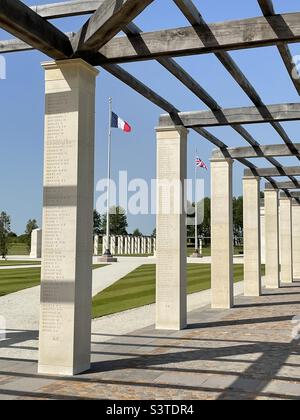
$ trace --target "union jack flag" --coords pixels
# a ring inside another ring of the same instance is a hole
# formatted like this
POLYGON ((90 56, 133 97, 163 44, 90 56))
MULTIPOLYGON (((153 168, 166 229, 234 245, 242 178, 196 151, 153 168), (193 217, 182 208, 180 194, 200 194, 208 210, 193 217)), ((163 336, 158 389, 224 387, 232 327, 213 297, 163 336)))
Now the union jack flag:
POLYGON ((208 170, 208 168, 206 164, 198 157, 196 159, 196 167, 198 168, 202 168, 206 170, 208 170))

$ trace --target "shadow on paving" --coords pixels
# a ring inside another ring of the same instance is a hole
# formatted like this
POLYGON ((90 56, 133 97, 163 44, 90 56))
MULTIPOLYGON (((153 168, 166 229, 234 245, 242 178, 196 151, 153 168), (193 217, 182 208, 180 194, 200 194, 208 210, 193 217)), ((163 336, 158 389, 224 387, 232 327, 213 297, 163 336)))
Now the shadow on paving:
MULTIPOLYGON (((300 346, 298 341, 288 340, 287 328, 292 328, 291 320, 300 312, 300 301, 292 300, 292 293, 281 291, 280 294, 271 292, 255 299, 238 298, 236 308, 230 311, 197 310, 190 314, 190 325, 184 332, 156 331, 151 327, 123 336, 111 335, 111 341, 101 343, 101 333, 92 335, 99 338, 99 342, 92 342, 92 367, 90 371, 74 378, 50 377, 36 374, 36 361, 31 360, 0 357, 0 398, 72 400, 81 399, 103 399, 108 391, 112 399, 120 399, 120 392, 129 388, 132 399, 143 399, 146 388, 148 398, 152 399, 162 397, 168 399, 171 394, 179 399, 189 398, 242 399, 252 400, 260 398, 300 399, 300 346), (282 303, 275 299, 282 295, 282 303), (282 368, 289 369, 283 373, 282 368)), ((0 348, 10 348, 33 351, 36 347, 22 346, 24 342, 38 340, 38 331, 9 331, 6 341, 0 342, 0 348)))

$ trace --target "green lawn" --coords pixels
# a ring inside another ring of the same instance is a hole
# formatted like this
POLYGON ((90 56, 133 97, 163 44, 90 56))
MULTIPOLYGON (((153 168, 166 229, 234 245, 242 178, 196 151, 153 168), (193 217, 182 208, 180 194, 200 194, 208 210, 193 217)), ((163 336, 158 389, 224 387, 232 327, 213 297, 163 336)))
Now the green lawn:
MULTIPOLYGON (((97 318, 108 315, 142 306, 151 304, 155 302, 155 265, 144 265, 139 268, 110 287, 102 292, 93 299, 93 317, 97 318)), ((211 288, 211 269, 210 264, 188 264, 188 293, 190 294, 206 290, 211 288)), ((234 272, 235 282, 243 281, 243 265, 234 265, 234 272)))
MULTIPOLYGON (((211 256, 211 248, 209 247, 203 247, 202 252, 203 256, 206 257, 211 256)), ((242 253, 243 253, 243 247, 235 247, 234 250, 234 255, 238 255, 242 253)), ((190 256, 191 256, 195 251, 194 247, 189 247, 191 246, 187 247, 187 255, 190 256)))
POLYGON ((41 262, 37 261, 24 261, 16 260, 18 261, 10 260, 6 261, 4 260, 0 260, 0 267, 3 266, 13 266, 24 265, 22 266, 31 265, 41 265, 41 262))
MULTIPOLYGON (((25 268, 23 269, 19 268, 17 269, 6 269, 0 270, 0 297, 26 289, 40 285, 41 268, 25 268)), ((94 265, 93 269, 101 268, 105 265, 94 265)))
POLYGON ((30 253, 26 244, 22 243, 10 243, 8 249, 8 255, 29 255, 29 253, 30 253))
POLYGON ((41 272, 40 268, 29 268, 25 269, 17 269, 7 270, 9 269, 0 270, 0 296, 2 296, 19 291, 25 289, 37 286, 40 282, 40 272, 41 272))

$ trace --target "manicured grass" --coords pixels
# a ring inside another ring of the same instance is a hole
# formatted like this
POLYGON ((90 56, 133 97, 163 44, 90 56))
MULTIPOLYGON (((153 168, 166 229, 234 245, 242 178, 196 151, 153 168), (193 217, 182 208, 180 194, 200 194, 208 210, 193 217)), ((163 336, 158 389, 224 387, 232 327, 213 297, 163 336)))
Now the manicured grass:
POLYGON ((8 254, 11 255, 29 255, 29 251, 27 245, 23 243, 11 243, 8 248, 8 254))
MULTIPOLYGON (((155 302, 155 265, 144 265, 139 268, 99 294, 93 300, 93 317, 96 318, 151 304, 155 302)), ((190 294, 206 290, 211 288, 211 268, 210 264, 188 264, 188 293, 190 294)), ((234 265, 234 272, 235 282, 243 281, 243 265, 234 265)))
POLYGON ((16 260, 18 261, 10 260, 6 261, 4 260, 0 260, 0 267, 3 266, 10 266, 10 267, 22 265, 22 266, 31 265, 41 265, 41 262, 37 261, 24 261, 16 260))
POLYGON ((41 272, 40 268, 28 268, 24 269, 0 270, 0 296, 2 296, 39 285, 40 281, 40 272, 41 272))
MULTIPOLYGON (((19 268, 17 269, 6 269, 0 270, 0 297, 26 289, 40 285, 41 269, 39 268, 25 268, 23 269, 19 268)), ((105 265, 94 265, 93 269, 101 268, 105 265)))
MULTIPOLYGON (((202 255, 205 257, 211 256, 211 248, 209 247, 203 247, 202 251, 202 255)), ((234 254, 236 255, 240 255, 242 252, 243 254, 243 247, 235 247, 234 250, 234 254)), ((191 246, 187 247, 187 255, 190 256, 195 252, 194 247, 189 247, 191 246)))

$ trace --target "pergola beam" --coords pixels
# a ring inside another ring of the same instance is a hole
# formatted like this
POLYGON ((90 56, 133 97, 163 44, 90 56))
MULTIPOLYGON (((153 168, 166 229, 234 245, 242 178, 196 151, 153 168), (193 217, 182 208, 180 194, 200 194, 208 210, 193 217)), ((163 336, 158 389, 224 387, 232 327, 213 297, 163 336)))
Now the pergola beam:
MULTIPOLYGON (((281 43, 277 45, 277 47, 279 52, 285 65, 290 78, 296 89, 300 96, 300 76, 296 67, 293 62, 293 58, 288 45, 285 43, 281 43)), ((275 16, 275 11, 272 0, 258 0, 261 9, 265 17, 275 16)))
POLYGON ((0 27, 7 31, 21 40, 54 59, 64 59, 72 56, 73 52, 71 43, 68 37, 58 29, 50 23, 46 21, 23 3, 18 0, 1 0, 0 5, 0 27))
MULTIPOLYGON (((300 182, 297 180, 295 180, 295 182, 290 181, 284 182, 276 182, 276 188, 282 190, 295 190, 300 189, 300 182)), ((267 182, 266 187, 268 189, 272 187, 269 183, 268 184, 267 182)))
MULTIPOLYGON (((300 103, 295 103, 293 104, 286 104, 272 105, 261 108, 257 107, 248 107, 225 109, 221 111, 203 111, 185 112, 178 114, 183 124, 186 128, 203 127, 225 126, 237 124, 252 124, 281 121, 294 121, 300 119, 300 103)), ((160 126, 165 127, 172 125, 172 121, 168 115, 162 115, 160 118, 160 126)))
MULTIPOLYGON (((266 107, 256 90, 227 51, 223 51, 215 53, 216 57, 250 99, 256 107, 266 107)), ((191 24, 195 26, 195 21, 184 5, 184 3, 188 3, 190 10, 198 10, 191 0, 184 0, 186 1, 178 0, 179 1, 174 0, 177 5, 181 10, 191 24)), ((293 143, 280 123, 276 122, 270 122, 271 125, 279 135, 285 143, 289 146, 291 151, 293 151, 293 143)), ((199 12, 198 22, 196 25, 199 31, 209 31, 209 27, 199 12)), ((262 5, 265 11, 268 7, 268 12, 272 14, 272 1, 261 1, 262 5)), ((265 114, 267 111, 265 108, 264 110, 265 114)), ((276 163, 271 161, 272 164, 276 163)))
POLYGON ((227 51, 231 50, 244 49, 274 45, 280 42, 288 42, 295 43, 300 41, 300 13, 292 13, 284 15, 276 15, 267 19, 262 17, 232 21, 207 25, 207 30, 198 30, 194 27, 186 27, 146 33, 130 37, 118 37, 112 40, 99 51, 103 56, 103 61, 120 63, 152 59, 164 56, 182 56, 227 51))
POLYGON ((77 0, 73 1, 68 1, 60 3, 52 3, 41 5, 29 6, 33 11, 42 17, 48 19, 53 19, 83 15, 92 14, 103 4, 105 0, 77 0))
MULTIPOLYGON (((289 157, 294 156, 290 151, 287 145, 281 144, 274 145, 262 145, 259 149, 251 147, 229 148, 225 151, 219 150, 213 150, 213 158, 217 159, 221 159, 225 157, 233 159, 248 158, 246 159, 253 158, 278 157, 289 157)), ((296 143, 298 144, 294 144, 295 149, 298 156, 300 155, 300 143, 296 143)))
POLYGON ((105 0, 88 21, 76 35, 72 41, 74 50, 84 52, 96 52, 116 35, 128 24, 135 18, 147 7, 154 1, 152 0, 105 0))
POLYGON ((246 177, 249 176, 254 175, 260 177, 281 177, 296 176, 300 176, 300 166, 295 166, 293 167, 288 167, 276 168, 278 167, 270 168, 257 168, 254 170, 245 169, 244 173, 246 177))

